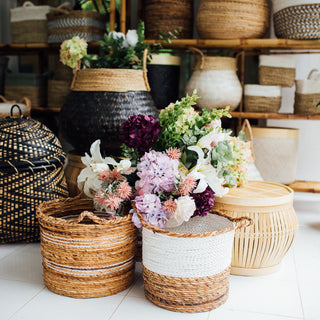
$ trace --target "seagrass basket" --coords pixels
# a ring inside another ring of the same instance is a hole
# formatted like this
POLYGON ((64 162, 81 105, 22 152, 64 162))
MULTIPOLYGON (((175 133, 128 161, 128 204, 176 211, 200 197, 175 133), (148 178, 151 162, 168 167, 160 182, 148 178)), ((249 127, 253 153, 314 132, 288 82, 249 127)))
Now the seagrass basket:
POLYGON ((88 42, 92 42, 102 40, 105 32, 106 24, 106 15, 100 14, 101 13, 85 10, 73 10, 69 5, 63 5, 58 8, 52 9, 47 15, 48 25, 47 23, 48 33, 48 43, 60 43, 75 36, 78 36, 88 42))
POLYGON ((289 0, 285 1, 281 0, 273 0, 273 17, 275 34, 278 38, 295 39, 320 39, 320 1, 308 0, 304 1, 300 0, 289 0))
POLYGON ((267 0, 201 0, 196 18, 196 24, 199 35, 201 39, 223 39, 262 38, 266 33, 269 26, 269 9, 267 0))
POLYGON ((52 108, 61 108, 65 102, 70 92, 70 87, 71 81, 60 80, 52 79, 53 80, 48 80, 47 102, 47 107, 52 108))
POLYGON ((277 113, 281 106, 281 86, 273 86, 253 85, 248 84, 244 86, 244 108, 245 112, 252 112, 273 113, 277 113))
POLYGON ((83 199, 77 197, 68 199, 43 202, 37 209, 37 216, 40 225, 42 262, 43 266, 43 277, 47 288, 58 294, 78 298, 89 298, 106 296, 115 294, 127 288, 134 280, 136 246, 137 236, 137 229, 131 221, 131 215, 110 220, 105 212, 93 213, 93 199, 83 199))
POLYGON ((41 202, 60 198, 64 198, 68 196, 67 186, 64 175, 63 167, 65 155, 57 138, 48 128, 38 121, 20 115, 20 117, 13 116, 13 109, 18 106, 14 105, 11 110, 12 116, 4 118, 0 118, 0 152, 1 156, 0 165, 0 183, 1 187, 0 198, 0 243, 17 242, 30 242, 39 240, 39 226, 36 217, 36 208, 41 202))
POLYGON ((251 219, 244 217, 234 219, 215 211, 205 217, 195 217, 178 227, 165 230, 147 225, 143 218, 133 205, 143 225, 142 236, 142 258, 144 289, 146 298, 155 304, 168 310, 187 313, 208 311, 218 307, 228 299, 230 267, 233 239, 235 230, 252 223, 251 219))
POLYGON ((259 55, 259 84, 264 85, 275 85, 285 87, 292 87, 295 81, 296 71, 296 62, 294 57, 289 55, 259 55))
POLYGON ((231 274, 254 276, 269 274, 279 270, 282 260, 293 243, 298 230, 298 221, 293 206, 293 190, 285 185, 262 181, 249 181, 244 187, 229 190, 228 194, 220 198, 215 198, 215 208, 227 215, 236 218, 246 215, 254 221, 253 225, 245 229, 240 229, 236 230, 234 240, 231 267, 231 274))
POLYGON ((320 114, 320 80, 306 79, 304 80, 296 80, 296 86, 294 106, 294 114, 320 114))

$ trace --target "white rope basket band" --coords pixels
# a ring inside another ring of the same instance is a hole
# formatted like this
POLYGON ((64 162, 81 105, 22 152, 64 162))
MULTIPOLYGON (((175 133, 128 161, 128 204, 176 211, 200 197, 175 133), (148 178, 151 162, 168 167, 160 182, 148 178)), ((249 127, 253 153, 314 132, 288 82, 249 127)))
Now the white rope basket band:
POLYGON ((217 235, 205 237, 174 237, 161 233, 156 233, 144 227, 142 232, 143 244, 142 248, 143 252, 143 265, 149 270, 155 273, 167 276, 186 278, 195 278, 215 275, 229 267, 231 263, 232 251, 232 247, 234 236, 234 226, 233 222, 224 217, 213 214, 203 217, 195 217, 177 228, 167 229, 173 232, 185 234, 186 233, 201 233, 217 231, 231 228, 231 230, 217 235))

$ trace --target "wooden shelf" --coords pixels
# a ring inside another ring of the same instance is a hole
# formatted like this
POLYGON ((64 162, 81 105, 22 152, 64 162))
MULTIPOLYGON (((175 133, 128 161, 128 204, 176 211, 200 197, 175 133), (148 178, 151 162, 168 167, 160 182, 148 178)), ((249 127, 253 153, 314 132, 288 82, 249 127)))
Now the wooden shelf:
POLYGON ((309 115, 299 114, 276 113, 263 113, 243 112, 230 112, 231 116, 234 118, 238 118, 245 119, 243 118, 254 119, 277 119, 296 120, 320 120, 320 114, 309 115))

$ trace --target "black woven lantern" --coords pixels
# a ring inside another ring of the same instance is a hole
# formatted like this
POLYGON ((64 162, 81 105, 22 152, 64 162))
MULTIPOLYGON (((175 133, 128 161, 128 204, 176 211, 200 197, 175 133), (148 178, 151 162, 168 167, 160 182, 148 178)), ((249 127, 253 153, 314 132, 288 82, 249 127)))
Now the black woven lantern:
POLYGON ((21 115, 21 111, 19 105, 13 105, 11 109, 11 117, 0 118, 0 230, 0 243, 19 242, 23 241, 28 242, 39 241, 39 227, 35 212, 37 207, 41 202, 61 198, 67 197, 68 193, 66 181, 64 175, 63 167, 65 156, 60 143, 56 136, 44 125, 37 121, 21 115), (14 107, 19 108, 20 113, 20 117, 12 117, 14 107))

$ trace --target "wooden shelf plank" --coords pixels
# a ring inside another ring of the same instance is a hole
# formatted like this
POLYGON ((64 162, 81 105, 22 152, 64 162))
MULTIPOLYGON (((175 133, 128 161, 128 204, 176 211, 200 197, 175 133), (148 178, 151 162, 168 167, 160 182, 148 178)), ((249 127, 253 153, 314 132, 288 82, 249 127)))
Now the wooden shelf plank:
POLYGON ((62 108, 57 108, 41 107, 32 107, 31 112, 48 113, 59 113, 61 109, 62 108))
POLYGON ((289 187, 293 189, 294 191, 299 192, 319 193, 320 193, 320 182, 310 181, 294 181, 293 183, 289 184, 289 187))
POLYGON ((307 115, 301 114, 297 114, 277 113, 263 113, 243 112, 230 112, 231 116, 235 118, 239 118, 258 119, 277 119, 298 120, 320 120, 320 114, 309 115, 308 113, 307 115))

